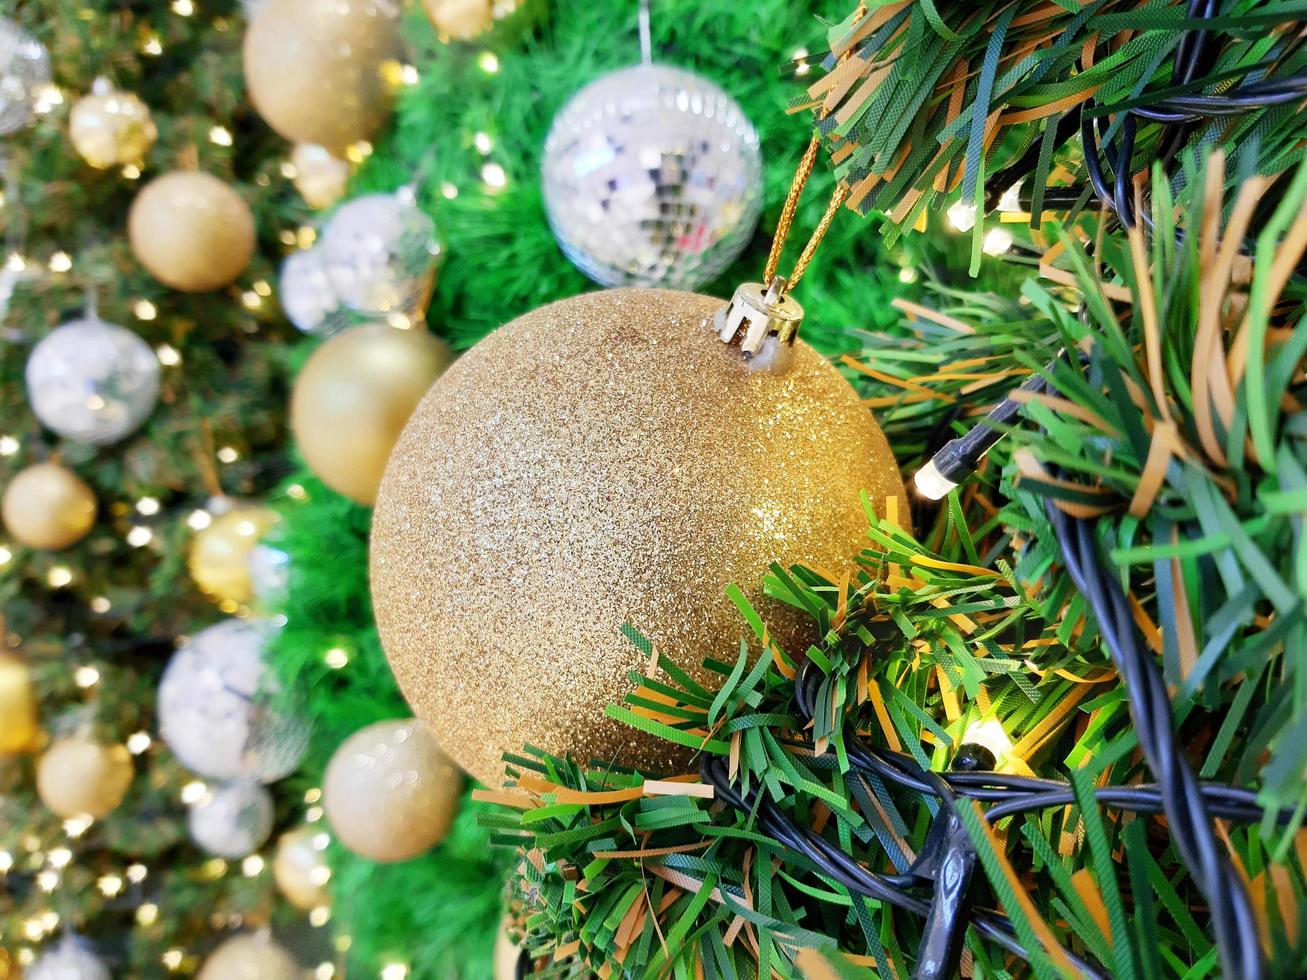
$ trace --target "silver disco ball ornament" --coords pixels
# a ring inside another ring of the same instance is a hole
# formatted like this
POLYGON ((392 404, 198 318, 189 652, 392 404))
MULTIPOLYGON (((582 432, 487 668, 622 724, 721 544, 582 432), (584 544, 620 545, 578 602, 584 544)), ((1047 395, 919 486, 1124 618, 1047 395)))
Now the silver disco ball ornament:
POLYGON ((30 34, 9 18, 0 18, 0 135, 12 133, 24 127, 33 118, 42 88, 51 82, 51 66, 47 49, 30 34))
POLYGON ((661 65, 641 65, 606 74, 577 93, 556 116, 546 141, 542 168, 543 194, 550 225, 564 253, 586 275, 604 286, 652 286, 693 291, 720 274, 740 253, 753 233, 761 209, 762 165, 758 133, 736 102, 714 83, 692 72, 661 65))
POLYGON ((99 445, 117 442, 138 428, 152 412, 158 398, 160 366, 154 351, 139 336, 124 328, 91 316, 61 324, 34 347, 26 364, 26 381, 32 408, 42 424, 69 440, 99 445))
POLYGON ((159 689, 158 710, 161 737, 181 762, 199 775, 214 779, 274 782, 296 770, 308 747, 308 728, 293 706, 293 700, 281 691, 265 661, 265 647, 277 628, 271 620, 228 619, 202 630, 175 653, 165 670, 159 689))
POLYGON ((67 937, 51 949, 42 953, 23 974, 28 980, 111 980, 111 973, 87 942, 79 937, 67 937))
POLYGON ((241 781, 223 784, 209 789, 203 797, 190 808, 188 826, 191 837, 200 848, 211 855, 233 859, 244 857, 259 849, 271 836, 274 820, 273 800, 267 789, 256 783, 241 781))
POLYGON ((303 333, 329 335, 343 328, 347 323, 348 318, 327 276, 322 248, 317 246, 294 252, 283 261, 279 276, 279 298, 284 311, 292 324, 303 333))
POLYGON ((380 193, 361 196, 342 205, 329 220, 322 234, 323 263, 327 279, 334 292, 347 306, 366 314, 388 314, 419 315, 429 300, 441 251, 434 222, 418 205, 412 189, 406 186, 393 193, 380 193))

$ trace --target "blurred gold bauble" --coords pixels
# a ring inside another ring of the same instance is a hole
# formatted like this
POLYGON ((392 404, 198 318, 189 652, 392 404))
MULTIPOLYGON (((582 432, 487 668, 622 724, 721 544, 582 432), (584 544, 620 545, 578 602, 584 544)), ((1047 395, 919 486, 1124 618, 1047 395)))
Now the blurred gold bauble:
POLYGON ((318 144, 340 154, 350 143, 370 139, 383 124, 391 108, 391 86, 385 77, 384 64, 398 60, 402 53, 398 23, 390 4, 375 0, 266 0, 251 20, 244 40, 244 70, 250 99, 269 126, 290 141, 318 144))
POLYGON ((840 579, 863 546, 869 525, 859 497, 865 491, 879 512, 892 496, 906 515, 906 497, 895 460, 879 427, 846 380, 802 340, 796 342, 787 372, 754 370, 710 329, 721 300, 674 291, 617 289, 587 294, 544 307, 498 329, 450 367, 418 407, 392 453, 373 516, 370 582, 378 626, 394 674, 414 711, 459 764, 488 786, 501 783, 501 755, 531 744, 552 753, 660 771, 683 765, 687 752, 605 717, 605 706, 621 702, 649 661, 620 631, 629 622, 683 669, 705 682, 704 657, 734 660, 741 639, 753 635, 724 590, 737 582, 770 623, 772 635, 797 657, 811 638, 807 619, 760 594, 769 563, 813 565, 840 579))
POLYGON ((69 135, 74 148, 91 167, 103 169, 118 165, 140 163, 157 138, 157 130, 147 105, 133 93, 115 90, 103 79, 98 79, 91 93, 79 99, 72 107, 69 120, 69 135))
POLYGON ((328 340, 310 357, 295 382, 291 403, 291 426, 300 449, 313 472, 335 490, 362 504, 373 503, 391 450, 412 412, 435 380, 454 359, 448 345, 423 329, 400 330, 389 326, 373 324, 352 328, 328 340))
POLYGON ((423 853, 444 838, 456 814, 463 784, 463 775, 422 726, 412 718, 374 723, 353 734, 335 751, 324 775, 322 805, 327 819, 340 842, 356 854, 380 862, 404 861, 423 853))
POLYGON ((350 163, 335 156, 323 146, 309 143, 297 143, 292 150, 291 161, 295 175, 292 181, 307 204, 314 209, 324 209, 333 206, 344 194, 350 173, 350 163))
POLYGON ((103 745, 81 737, 70 737, 56 740, 39 759, 36 776, 38 795, 47 808, 57 816, 66 819, 83 816, 101 819, 117 808, 124 798, 133 778, 133 764, 128 750, 121 744, 103 745))
MULTIPOLYGON (((35 743, 39 732, 37 706, 33 688, 30 667, 24 659, 8 652, 0 651, 0 757, 17 754, 31 749, 35 743)), ((0 640, 4 628, 0 625, 0 640)))
POLYGON ((272 867, 275 881, 280 891, 290 904, 302 910, 309 910, 325 904, 328 899, 326 884, 331 876, 323 854, 329 837, 321 830, 306 826, 301 826, 282 835, 278 841, 272 867))
POLYGON ((190 548, 188 565, 192 578, 200 589, 220 601, 225 600, 239 604, 247 604, 253 597, 254 592, 249 563, 250 554, 261 538, 280 518, 272 509, 251 505, 238 505, 214 518, 209 526, 196 533, 190 548))
POLYGON ((36 549, 60 549, 70 546, 85 537, 96 521, 97 505, 93 491, 77 474, 62 465, 46 462, 32 465, 17 473, 6 488, 0 508, 6 528, 13 537, 23 544, 36 549))
POLYGON ((289 952, 264 933, 239 934, 226 940, 213 951, 205 961, 197 976, 197 980, 300 980, 305 975, 299 964, 289 952))
POLYGON ((423 0, 424 8, 440 36, 456 40, 468 40, 480 35, 493 24, 493 5, 492 0, 423 0))
POLYGON ((172 171, 149 182, 138 193, 129 211, 128 228, 131 247, 138 261, 162 284, 184 292, 204 292, 229 284, 246 269, 255 248, 255 224, 249 205, 229 184, 209 174, 195 171, 172 171))

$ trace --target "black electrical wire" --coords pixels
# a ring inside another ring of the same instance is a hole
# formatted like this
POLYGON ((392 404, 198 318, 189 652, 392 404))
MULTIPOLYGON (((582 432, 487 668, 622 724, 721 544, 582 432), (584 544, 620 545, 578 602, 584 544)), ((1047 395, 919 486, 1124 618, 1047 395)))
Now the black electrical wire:
MULTIPOLYGON (((1206 900, 1224 976, 1260 980, 1265 971, 1249 896, 1213 828, 1212 819, 1255 824, 1268 814, 1248 788, 1199 782, 1177 739, 1169 694, 1157 663, 1140 639, 1124 589, 1101 561, 1092 522, 1070 516, 1049 500, 1045 505, 1070 578, 1088 602, 1126 693, 1130 716, 1146 762, 1156 779, 1154 784, 1100 787, 1091 791, 1097 805, 1121 811, 1164 814, 1177 851, 1206 900)), ((701 778, 715 787, 718 799, 745 812, 756 813, 757 827, 855 894, 873 898, 928 918, 928 928, 918 953, 917 980, 940 980, 956 962, 960 929, 967 925, 1015 955, 1026 956, 1008 920, 993 910, 962 908, 962 889, 951 898, 956 908, 939 909, 942 883, 926 873, 876 874, 812 829, 799 827, 771 800, 755 791, 742 795, 732 786, 726 761, 707 755, 701 761, 701 778), (935 890, 931 905, 906 893, 919 887, 935 890)), ((931 772, 909 755, 869 746, 849 728, 844 732, 850 779, 873 775, 893 785, 943 802, 942 813, 954 815, 959 798, 991 804, 984 816, 992 823, 1024 813, 1077 803, 1076 793, 1063 781, 980 771, 931 772)), ((808 661, 794 680, 794 703, 804 723, 812 719, 823 675, 808 661)), ((1103 976, 1096 966, 1077 960, 1075 967, 1086 977, 1103 976)), ((993 441, 984 422, 975 427, 986 449, 993 441)), ((811 756, 813 765, 828 767, 839 764, 828 756, 811 756)), ((975 853, 965 838, 954 838, 954 857, 959 846, 975 853)), ((1271 814, 1281 824, 1292 820, 1291 811, 1271 814)), ((799 741, 790 747, 811 753, 812 746, 799 741)), ((1038 374, 1023 387, 1036 391, 1038 374)))
POLYGON ((1067 571, 1093 611, 1101 635, 1126 690, 1129 711, 1145 760, 1157 779, 1172 840, 1207 902, 1225 976, 1259 980, 1265 970, 1250 899, 1216 834, 1202 788, 1176 738, 1169 694, 1156 660, 1141 646, 1127 598, 1119 582, 1099 561, 1092 523, 1067 514, 1050 499, 1045 508, 1060 545, 1067 571))
MULTIPOLYGON (((1079 129, 1089 182, 1098 200, 1128 228, 1134 227, 1136 219, 1132 190, 1132 161, 1138 120, 1159 124, 1163 127, 1157 159, 1167 166, 1177 157, 1195 123, 1307 99, 1307 75, 1249 81, 1221 93, 1177 95, 1121 111, 1119 143, 1107 140, 1108 119, 1100 115, 1097 135, 1093 120, 1080 104, 1059 117, 1052 139, 1056 150, 1079 129)), ((1204 28, 1185 31, 1177 44, 1169 87, 1191 84, 1213 66, 1218 52, 1216 33, 1204 28)), ((1038 165, 1040 145, 1032 145, 1013 163, 994 174, 985 204, 986 211, 994 210, 1003 191, 1029 175, 1038 165)), ((1191 20, 1209 20, 1218 14, 1218 0, 1190 0, 1186 9, 1191 20)))

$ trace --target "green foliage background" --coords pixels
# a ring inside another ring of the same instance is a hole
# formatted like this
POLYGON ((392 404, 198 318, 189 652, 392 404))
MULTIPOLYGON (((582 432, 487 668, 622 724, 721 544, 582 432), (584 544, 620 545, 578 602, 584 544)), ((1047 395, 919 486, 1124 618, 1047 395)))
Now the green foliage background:
MULTIPOLYGON (((240 47, 244 21, 236 0, 207 0, 186 17, 166 5, 37 0, 3 7, 49 48, 62 101, 0 146, 12 179, 0 217, 8 244, 24 253, 33 276, 20 284, 3 319, 0 347, 0 434, 17 440, 17 451, 0 457, 0 486, 28 464, 56 457, 92 485, 101 516, 88 538, 63 552, 33 552, 0 535, 12 558, 0 564, 0 608, 8 623, 3 645, 18 649, 34 669, 42 726, 50 737, 65 734, 87 722, 96 738, 121 742, 134 732, 154 733, 154 690, 176 638, 223 618, 220 611, 194 588, 184 564, 191 534, 185 519, 218 492, 241 498, 260 497, 285 474, 286 357, 294 335, 269 295, 284 242, 309 212, 280 169, 286 150, 244 102, 240 47), (176 366, 163 366, 159 405, 143 428, 119 444, 98 448, 65 442, 41 428, 29 408, 23 370, 33 344, 59 323, 81 315, 88 287, 97 293, 100 316, 133 330, 155 349, 167 343, 181 356, 176 366), (145 181, 189 162, 230 181, 255 211, 259 249, 249 268, 229 288, 188 296, 159 285, 133 259, 124 233, 129 206, 145 181), (101 74, 148 103, 160 134, 137 179, 115 169, 95 171, 76 154, 66 134, 69 108, 101 74), (73 682, 79 666, 95 666, 101 680, 88 690, 73 682), (149 544, 131 548, 124 537, 138 525, 154 534, 149 544), (48 574, 61 565, 73 574, 66 588, 52 588, 48 574), (61 250, 72 258, 70 271, 50 271, 50 259, 61 250), (135 503, 146 496, 160 501, 157 514, 141 513, 135 503), (214 459, 219 446, 237 451, 230 464, 214 459)), ((0 877, 0 948, 14 955, 35 945, 24 927, 34 915, 55 911, 61 927, 88 935, 117 975, 157 976, 165 950, 182 949, 187 970, 235 924, 270 921, 297 931, 303 918, 279 902, 269 873, 245 877, 237 865, 214 864, 188 841, 181 788, 192 779, 158 740, 135 761, 137 776, 125 804, 73 841, 34 795, 34 755, 0 761, 0 848, 15 855, 15 871, 0 877), (55 893, 47 894, 34 883, 51 850, 64 846, 74 853, 55 893), (147 877, 111 899, 95 886, 100 876, 119 875, 137 861, 148 867, 147 877), (145 902, 159 906, 157 922, 139 925, 135 912, 145 902)), ((278 817, 283 828, 302 818, 304 802, 280 799, 278 817)))

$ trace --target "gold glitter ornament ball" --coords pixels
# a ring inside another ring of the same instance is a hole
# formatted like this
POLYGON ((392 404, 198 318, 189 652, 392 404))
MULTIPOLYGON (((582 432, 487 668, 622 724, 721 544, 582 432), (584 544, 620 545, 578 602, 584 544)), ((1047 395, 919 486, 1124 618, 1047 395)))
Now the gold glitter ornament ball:
POLYGON ((295 907, 305 911, 328 904, 327 882, 331 876, 325 858, 325 851, 329 843, 329 836, 322 830, 305 825, 287 832, 279 838, 272 867, 274 879, 281 894, 295 907))
POLYGON ((455 818, 463 786, 463 775, 425 729, 414 718, 374 723, 355 733, 339 746, 329 763, 322 784, 324 814, 340 842, 357 855, 379 862, 397 862, 416 857, 443 839, 455 818))
POLYGON ((171 288, 186 292, 206 292, 229 284, 246 269, 255 249, 255 222, 248 204, 228 183, 204 172, 174 171, 151 180, 135 197, 129 213, 128 232, 133 254, 154 278, 171 288))
POLYGON ((390 453, 408 418, 437 377, 454 361, 449 345, 421 328, 402 330, 383 324, 358 325, 331 338, 313 353, 295 381, 291 402, 291 424, 297 443, 311 470, 329 486, 358 503, 373 504, 390 453))
MULTIPOLYGON (((606 718, 604 709, 630 693, 629 671, 644 672, 648 660, 620 632, 626 622, 648 635, 661 652, 702 680, 704 657, 733 660, 748 629, 724 590, 737 582, 755 602, 769 562, 814 564, 838 578, 864 544, 868 524, 859 495, 865 490, 879 511, 891 495, 907 508, 901 478, 885 438, 846 380, 801 340, 784 374, 749 370, 736 349, 717 340, 708 323, 723 301, 675 291, 614 289, 548 305, 497 330, 456 362, 436 383, 410 419, 391 457, 373 515, 371 582, 377 621, 392 669, 414 711, 458 763, 490 787, 502 783, 502 754, 530 745, 583 762, 599 759, 659 772, 685 764, 683 750, 606 718)), ((802 618, 775 603, 762 605, 774 634, 796 654, 807 635, 802 618)))
POLYGON ((344 194, 351 169, 350 163, 335 156, 325 147, 310 143, 296 143, 290 157, 294 172, 293 183, 307 204, 313 209, 324 209, 333 206, 344 194))
POLYGON ((16 540, 31 548, 52 550, 66 548, 81 540, 93 527, 97 513, 97 503, 92 489, 72 470, 53 462, 43 462, 27 467, 15 475, 5 490, 0 509, 5 527, 16 540))
POLYGON ((302 980, 306 973, 290 953, 264 932, 236 935, 226 940, 209 955, 197 976, 197 980, 302 980))
POLYGON ((250 556, 262 537, 280 518, 272 509, 239 503, 231 509, 213 518, 209 525, 196 533, 189 552, 188 567, 196 586, 220 602, 226 601, 242 605, 249 603, 254 596, 254 585, 250 568, 250 556))
POLYGON ((433 25, 441 37, 461 41, 470 40, 485 32, 493 23, 493 0, 423 0, 423 5, 433 25))
POLYGON ((402 51, 397 12, 399 5, 382 0, 266 0, 254 15, 245 35, 243 53, 245 77, 251 101, 269 126, 289 141, 318 144, 341 155, 349 144, 372 138, 389 114, 392 94, 386 75, 387 64, 401 59, 402 51))
POLYGON ((38 761, 36 777, 38 795, 47 808, 58 817, 65 819, 83 816, 101 819, 117 808, 124 798, 133 778, 133 767, 129 751, 121 744, 104 745, 85 738, 74 736, 55 741, 38 761))
MULTIPOLYGON (((0 651, 0 759, 30 750, 36 742, 39 733, 38 722, 38 709, 34 691, 30 667, 24 659, 11 653, 0 651)), ((4 622, 0 619, 0 637, 4 631, 4 622)))
POLYGON ((79 99, 72 108, 69 118, 69 136, 75 149, 90 166, 103 170, 118 165, 141 163, 157 138, 157 129, 147 105, 134 93, 116 90, 106 79, 96 79, 91 93, 79 99))

